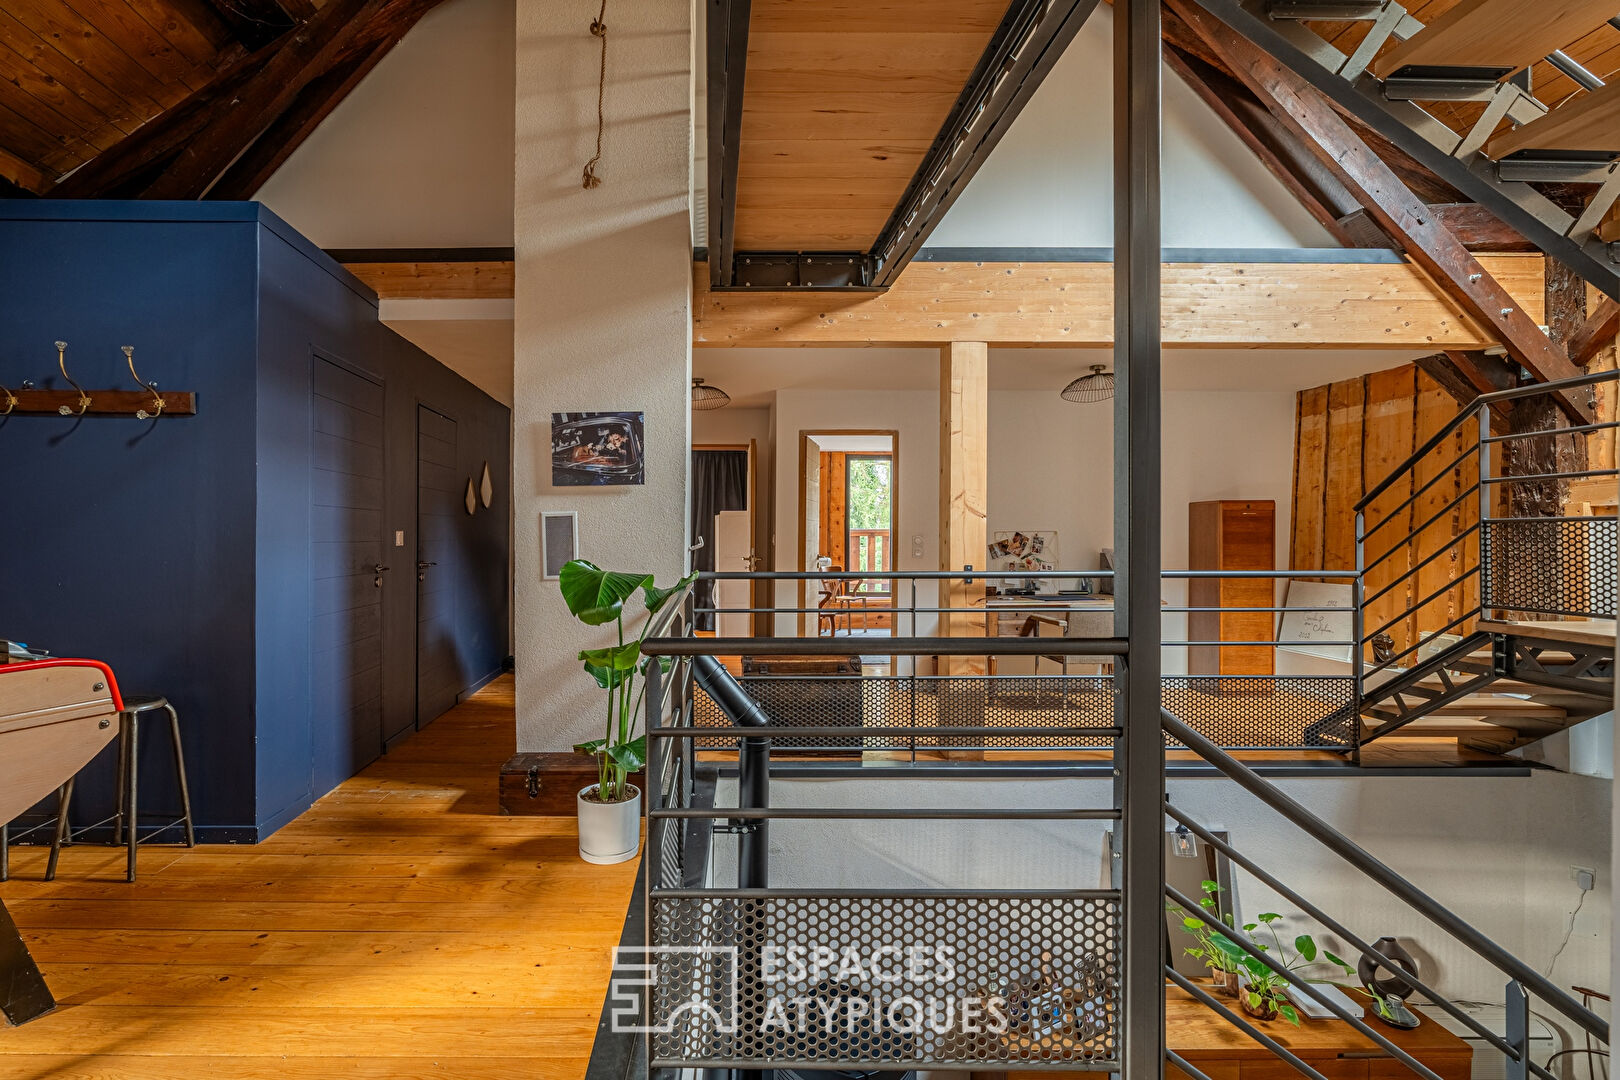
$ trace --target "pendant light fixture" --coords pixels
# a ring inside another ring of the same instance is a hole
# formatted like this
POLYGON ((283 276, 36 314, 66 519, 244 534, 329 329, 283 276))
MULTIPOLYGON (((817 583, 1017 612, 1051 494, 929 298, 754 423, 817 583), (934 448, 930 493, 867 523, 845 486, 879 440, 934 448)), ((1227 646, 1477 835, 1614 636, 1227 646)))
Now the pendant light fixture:
POLYGON ((1094 364, 1090 366, 1092 374, 1077 378, 1068 384, 1061 392, 1062 398, 1069 401, 1084 403, 1098 402, 1110 399, 1114 396, 1115 382, 1115 374, 1107 371, 1104 364, 1094 364))
POLYGON ((719 388, 705 385, 705 379, 693 377, 692 381, 691 406, 694 410, 710 410, 722 408, 729 404, 731 400, 728 394, 719 388))

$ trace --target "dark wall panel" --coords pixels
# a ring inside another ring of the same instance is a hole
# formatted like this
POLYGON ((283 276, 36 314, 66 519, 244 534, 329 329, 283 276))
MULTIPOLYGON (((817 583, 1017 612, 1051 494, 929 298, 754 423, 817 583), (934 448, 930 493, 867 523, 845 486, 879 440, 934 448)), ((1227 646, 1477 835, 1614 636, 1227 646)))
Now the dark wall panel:
MULTIPOLYGON (((67 388, 56 369, 55 339, 68 341, 68 370, 85 388, 135 388, 118 347, 132 343, 139 372, 162 388, 197 392, 199 415, 158 419, 25 417, 0 418, 0 458, 7 476, 0 509, 0 636, 32 642, 59 655, 85 655, 110 661, 126 692, 160 692, 176 703, 186 735, 196 813, 214 838, 250 836, 254 825, 254 484, 252 432, 255 421, 254 342, 256 225, 250 213, 234 220, 52 221, 36 203, 32 219, 19 219, 10 205, 0 217, 0 383, 15 388, 26 378, 43 388, 67 388)), ((172 805, 173 780, 163 736, 152 726, 142 752, 143 793, 154 810, 172 805)), ((112 807, 110 753, 84 776, 77 818, 95 820, 112 807)))

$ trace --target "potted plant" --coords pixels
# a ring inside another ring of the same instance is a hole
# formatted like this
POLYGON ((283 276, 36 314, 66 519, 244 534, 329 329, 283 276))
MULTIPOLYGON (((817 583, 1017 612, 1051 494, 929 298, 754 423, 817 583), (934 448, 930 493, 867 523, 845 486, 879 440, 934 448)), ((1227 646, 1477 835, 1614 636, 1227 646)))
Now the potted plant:
POLYGON ((653 575, 609 572, 586 560, 572 560, 560 572, 560 591, 572 615, 587 626, 615 625, 617 645, 578 652, 584 669, 606 693, 605 737, 574 745, 574 750, 597 757, 598 780, 577 793, 579 852, 586 862, 605 864, 627 861, 640 852, 641 792, 628 780, 646 761, 646 735, 635 735, 644 685, 637 685, 643 643, 654 614, 696 577, 692 574, 666 590, 655 587, 653 575), (639 635, 626 639, 624 602, 640 591, 645 611, 639 635))
MULTIPOLYGON (((1215 939, 1219 939, 1231 945, 1230 941, 1213 928, 1205 918, 1190 914, 1173 905, 1169 905, 1170 910, 1182 916, 1182 928, 1196 939, 1197 946, 1184 949, 1187 954, 1203 961, 1205 966, 1210 969, 1214 990, 1220 996, 1237 997, 1242 964, 1238 958, 1244 954, 1234 946, 1236 956, 1219 946, 1215 939)), ((1203 895, 1199 900, 1200 907, 1207 913, 1220 918, 1216 896, 1223 889, 1216 881, 1206 880, 1202 882, 1203 895)), ((1231 916, 1227 915, 1225 919, 1230 922, 1231 916)))
MULTIPOLYGON (((1240 953, 1243 970, 1242 983, 1238 997, 1244 1012, 1261 1020, 1271 1020, 1280 1016, 1297 1027, 1300 1023, 1297 1011, 1288 1001, 1286 991, 1290 983, 1288 978, 1223 938, 1224 948, 1240 953)), ((1270 953, 1275 945, 1275 955, 1283 969, 1291 974, 1302 967, 1322 960, 1340 967, 1347 975, 1355 970, 1330 951, 1320 949, 1309 934, 1296 935, 1292 954, 1282 943, 1274 925, 1283 917, 1278 913, 1266 912, 1257 916, 1258 923, 1245 923, 1244 928, 1260 951, 1270 953), (1272 946, 1264 944, 1254 938, 1254 933, 1262 928, 1272 937, 1272 946)))

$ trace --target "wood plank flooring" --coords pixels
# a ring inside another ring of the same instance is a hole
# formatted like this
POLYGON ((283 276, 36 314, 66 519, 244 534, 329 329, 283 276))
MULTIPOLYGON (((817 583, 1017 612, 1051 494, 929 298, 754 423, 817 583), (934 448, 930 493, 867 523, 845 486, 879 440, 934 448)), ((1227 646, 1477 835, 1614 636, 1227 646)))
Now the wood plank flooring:
POLYGON ((572 818, 500 817, 496 797, 498 767, 514 750, 513 684, 503 677, 334 791, 266 842, 253 847, 145 848, 136 884, 122 881, 122 853, 98 846, 66 850, 57 882, 42 883, 43 849, 13 848, 13 877, 0 890, 60 1004, 57 1011, 20 1029, 0 1029, 0 1076, 8 1080, 236 1080, 247 1078, 379 1080, 578 1080, 585 1072, 609 971, 634 882, 635 863, 600 868, 579 861, 572 818))

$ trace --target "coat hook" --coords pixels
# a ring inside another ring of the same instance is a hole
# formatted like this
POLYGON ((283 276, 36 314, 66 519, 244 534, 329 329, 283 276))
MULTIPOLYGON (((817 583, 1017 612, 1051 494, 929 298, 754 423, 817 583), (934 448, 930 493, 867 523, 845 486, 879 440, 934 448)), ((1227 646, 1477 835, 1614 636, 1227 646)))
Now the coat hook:
POLYGON ((65 354, 66 342, 56 340, 55 344, 59 354, 59 368, 64 378, 79 393, 77 412, 65 404, 58 407, 59 414, 63 416, 82 416, 92 403, 82 387, 65 370, 65 354))
POLYGON ((138 385, 152 394, 153 400, 150 411, 146 408, 138 409, 135 415, 139 420, 154 419, 160 416, 166 404, 165 400, 159 395, 155 382, 149 383, 141 379, 136 370, 133 363, 133 346, 121 346, 132 376, 138 385))

